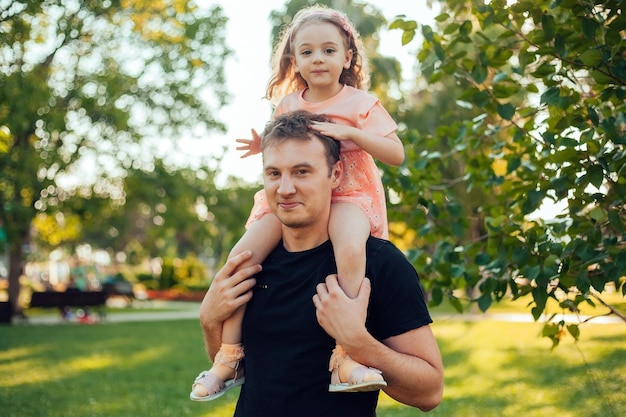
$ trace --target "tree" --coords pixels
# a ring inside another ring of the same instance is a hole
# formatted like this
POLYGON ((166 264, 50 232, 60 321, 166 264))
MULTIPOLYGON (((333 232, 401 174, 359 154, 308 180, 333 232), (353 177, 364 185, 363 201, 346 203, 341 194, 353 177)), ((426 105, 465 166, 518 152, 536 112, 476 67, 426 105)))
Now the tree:
MULTIPOLYGON (((620 1, 588 2, 583 0, 492 2, 443 0, 444 12, 436 18, 438 28, 422 25, 423 44, 417 57, 432 92, 445 91, 456 105, 457 118, 444 110, 426 135, 411 130, 407 163, 400 169, 386 171, 393 180, 391 187, 400 197, 397 207, 426 247, 412 251, 411 256, 425 276, 435 304, 446 298, 459 308, 463 308, 454 290, 478 285, 479 295, 473 299, 483 311, 510 292, 515 298, 531 295, 532 314, 536 320, 547 311, 551 299, 564 311, 577 312, 579 304, 603 302, 600 294, 610 285, 625 294, 626 256, 626 175, 626 102, 626 16, 620 1), (548 200, 564 208, 552 219, 538 217, 537 211, 548 200), (466 233, 474 223, 479 225, 479 235, 466 233), (480 190, 481 200, 471 198, 475 190, 480 190), (456 164, 457 171, 452 178, 450 168, 456 164), (444 144, 446 152, 433 152, 444 144), (466 199, 474 201, 470 211, 466 199)), ((545 324, 544 333, 556 346, 567 330, 576 339, 580 328, 560 322, 545 324)), ((418 28, 416 22, 401 17, 390 26, 404 31, 405 43, 411 42, 418 28)))
POLYGON ((73 199, 72 211, 81 213, 85 219, 82 241, 114 252, 133 253, 137 247, 142 252, 133 254, 137 260, 166 256, 183 258, 191 254, 213 260, 216 264, 225 260, 230 249, 244 232, 244 225, 253 200, 253 194, 258 187, 245 186, 233 179, 224 187, 218 188, 215 184, 216 173, 206 167, 197 169, 168 167, 161 159, 156 159, 153 166, 146 169, 131 169, 121 181, 119 198, 102 200, 103 206, 99 209, 86 211, 84 204, 92 204, 93 200, 73 199))
POLYGON ((110 184, 130 167, 150 163, 151 155, 147 148, 149 138, 172 139, 185 135, 204 135, 209 131, 224 128, 214 117, 217 108, 226 101, 222 64, 230 52, 224 45, 224 17, 219 7, 200 8, 185 0, 141 1, 115 0, 101 2, 71 0, 37 1, 0 1, 0 193, 0 218, 6 230, 10 255, 9 298, 18 311, 19 277, 23 270, 24 251, 28 246, 32 222, 38 213, 53 213, 62 209, 63 202, 58 181, 65 175, 76 174, 81 163, 89 167, 95 183, 91 190, 92 194, 107 196, 116 189, 110 184))

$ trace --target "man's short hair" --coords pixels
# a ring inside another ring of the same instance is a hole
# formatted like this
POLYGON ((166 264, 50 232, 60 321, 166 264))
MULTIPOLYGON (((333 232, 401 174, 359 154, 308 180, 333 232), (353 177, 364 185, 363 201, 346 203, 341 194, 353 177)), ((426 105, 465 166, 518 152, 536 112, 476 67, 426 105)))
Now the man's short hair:
POLYGON ((274 120, 267 123, 262 135, 261 150, 264 151, 269 147, 273 146, 288 140, 311 140, 316 136, 322 143, 326 151, 326 157, 329 169, 331 169, 339 159, 340 149, 340 145, 339 141, 328 136, 323 135, 311 127, 312 122, 333 122, 328 116, 321 114, 316 114, 306 111, 293 111, 279 116, 274 120))

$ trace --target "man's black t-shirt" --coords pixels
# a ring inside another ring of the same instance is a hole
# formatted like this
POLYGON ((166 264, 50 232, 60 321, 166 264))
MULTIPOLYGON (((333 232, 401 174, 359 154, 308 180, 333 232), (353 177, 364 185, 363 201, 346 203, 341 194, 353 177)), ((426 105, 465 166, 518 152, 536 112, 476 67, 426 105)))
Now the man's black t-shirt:
MULTIPOLYGON (((335 342, 318 324, 312 299, 318 283, 323 282, 327 275, 337 273, 331 242, 327 242, 318 247, 302 252, 287 252, 281 243, 268 257, 263 264, 263 271, 256 275, 257 282, 252 299, 247 305, 243 325, 243 341, 245 348, 245 367, 246 381, 242 388, 235 414, 236 417, 320 417, 324 416, 361 417, 374 416, 379 392, 347 393, 328 393, 330 374, 328 364, 335 342)), ((370 237, 367 244, 367 261, 366 276, 371 279, 372 288, 366 325, 370 333, 379 340, 404 333, 432 322, 426 306, 416 271, 399 250, 388 241, 370 237)))

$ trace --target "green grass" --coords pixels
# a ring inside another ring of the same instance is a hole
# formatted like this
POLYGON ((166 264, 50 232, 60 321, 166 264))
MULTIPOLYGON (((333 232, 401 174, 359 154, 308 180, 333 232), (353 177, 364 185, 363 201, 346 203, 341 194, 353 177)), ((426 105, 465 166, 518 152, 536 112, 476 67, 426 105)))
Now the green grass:
MULTIPOLYGON (((0 414, 4 417, 126 417, 182 417, 186 416, 209 417, 232 416, 238 389, 211 403, 195 403, 188 400, 190 385, 197 372, 207 367, 198 322, 193 320, 155 322, 111 323, 92 325, 65 324, 44 326, 32 325, 0 326, 0 414)), ((570 337, 552 351, 549 340, 539 337, 541 323, 510 323, 487 320, 472 322, 444 319, 432 325, 444 356, 446 386, 442 405, 427 415, 460 417, 511 416, 617 417, 626 415, 626 328, 625 324, 605 325, 583 325, 581 340, 577 346, 570 337)), ((381 394, 378 416, 383 417, 403 417, 425 415, 417 410, 401 405, 381 394)))

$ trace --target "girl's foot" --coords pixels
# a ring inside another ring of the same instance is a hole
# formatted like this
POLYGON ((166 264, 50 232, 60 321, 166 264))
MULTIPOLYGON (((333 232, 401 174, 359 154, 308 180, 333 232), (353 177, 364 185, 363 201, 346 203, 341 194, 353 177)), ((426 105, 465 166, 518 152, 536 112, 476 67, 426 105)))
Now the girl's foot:
POLYGON ((329 386, 329 392, 352 392, 373 391, 381 389, 387 386, 380 370, 373 368, 367 367, 353 360, 341 346, 337 345, 333 352, 330 363, 331 379, 331 383, 329 386))
POLYGON ((242 363, 244 356, 243 346, 240 344, 228 345, 230 344, 222 344, 219 351, 216 356, 213 366, 210 370, 201 372, 195 380, 190 395, 190 399, 196 401, 210 401, 220 397, 232 388, 242 385, 245 381, 242 363))

